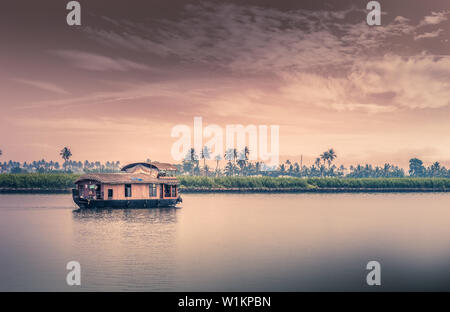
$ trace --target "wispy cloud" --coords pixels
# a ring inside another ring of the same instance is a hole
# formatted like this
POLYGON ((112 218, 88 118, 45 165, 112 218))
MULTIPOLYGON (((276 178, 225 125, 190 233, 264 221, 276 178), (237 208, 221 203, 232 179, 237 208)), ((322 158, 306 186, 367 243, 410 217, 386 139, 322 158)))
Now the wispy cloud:
POLYGON ((60 94, 69 94, 69 92, 53 83, 43 81, 39 80, 40 81, 34 80, 15 78, 11 79, 11 80, 37 88, 47 91, 60 94))
POLYGON ((277 70, 291 68, 302 68, 314 66, 325 66, 335 62, 344 62, 354 52, 354 48, 341 41, 341 36, 331 33, 331 29, 342 29, 340 22, 351 10, 333 12, 323 11, 307 11, 283 12, 278 10, 249 6, 241 6, 229 4, 215 5, 204 3, 199 5, 187 5, 186 10, 186 18, 175 22, 167 20, 160 21, 156 27, 144 29, 141 25, 130 23, 122 26, 127 30, 120 33, 109 30, 97 30, 90 27, 86 30, 91 37, 109 44, 163 56, 175 56, 185 61, 231 69, 237 71, 249 71, 258 72, 269 68, 277 70))
POLYGON ((431 108, 444 107, 450 105, 450 59, 431 56, 424 54, 420 56, 406 58, 393 55, 386 55, 383 59, 369 60, 360 60, 354 63, 350 72, 344 77, 325 77, 315 74, 298 73, 289 77, 289 83, 283 89, 286 95, 302 103, 310 103, 338 110, 362 110, 372 113, 387 112, 404 109, 431 108))
POLYGON ((84 69, 88 70, 97 71, 119 71, 142 70, 148 70, 152 69, 149 66, 125 59, 121 58, 113 58, 102 55, 80 51, 74 50, 59 50, 50 52, 73 63, 74 66, 84 69))
MULTIPOLYGON (((405 56, 405 48, 401 45, 402 56, 395 53, 400 42, 413 42, 420 39, 437 37, 443 30, 439 29, 420 34, 416 33, 423 25, 438 25, 446 20, 448 12, 434 12, 416 24, 406 17, 398 16, 388 23, 373 28, 365 23, 365 11, 353 8, 339 11, 311 11, 305 10, 283 11, 255 6, 229 4, 213 5, 208 3, 186 6, 183 19, 175 21, 167 20, 152 21, 157 24, 149 27, 129 22, 122 23, 123 31, 87 29, 89 36, 104 43, 165 57, 175 57, 182 61, 208 67, 218 68, 242 75, 272 75, 282 87, 270 90, 282 101, 315 106, 336 110, 354 110, 375 113, 389 112, 400 109, 431 108, 448 106, 450 64, 447 57, 437 57, 411 49, 405 56)), ((220 99, 214 99, 224 104, 224 95, 217 95, 220 99)))
POLYGON ((450 11, 442 11, 440 12, 432 12, 431 15, 425 16, 421 22, 420 21, 419 28, 420 26, 431 25, 436 25, 441 23, 447 20, 449 18, 446 16, 450 14, 450 11))
POLYGON ((416 40, 428 38, 434 38, 439 36, 442 31, 443 33, 443 29, 440 28, 440 29, 435 30, 435 31, 423 33, 423 34, 416 35, 414 38, 414 40, 416 40))
POLYGON ((121 22, 121 32, 103 29, 87 28, 86 32, 94 39, 110 45, 166 57, 177 57, 184 61, 224 68, 240 72, 254 72, 308 70, 326 67, 347 65, 357 58, 361 58, 373 55, 378 51, 382 54, 391 39, 421 37, 414 32, 423 25, 436 25, 446 20, 448 12, 433 12, 431 16, 427 16, 418 24, 413 24, 410 19, 398 15, 391 23, 372 28, 365 23, 366 11, 354 8, 338 11, 311 11, 305 10, 283 11, 255 6, 230 4, 226 3, 219 5, 205 2, 199 4, 186 6, 183 19, 175 21, 167 20, 153 21, 152 27, 146 27, 140 24, 129 22, 121 22))
MULTIPOLYGON (((446 20, 446 12, 436 12, 414 25, 409 18, 398 16, 390 23, 377 27, 369 27, 365 22, 365 12, 352 8, 340 11, 283 11, 253 6, 227 4, 217 5, 203 4, 186 6, 184 18, 176 21, 164 20, 155 21, 158 26, 147 27, 138 23, 111 21, 107 17, 108 24, 122 27, 122 31, 87 28, 88 35, 95 39, 108 44, 141 53, 149 53, 164 57, 174 57, 182 62, 194 64, 199 67, 218 69, 247 79, 247 83, 241 83, 239 78, 231 82, 214 78, 213 82, 208 80, 177 77, 177 80, 158 83, 141 83, 122 91, 107 91, 55 101, 36 102, 24 107, 58 106, 63 107, 82 105, 137 101, 144 99, 164 99, 165 103, 190 102, 197 111, 220 104, 221 110, 216 115, 227 116, 235 114, 236 102, 240 108, 254 106, 263 107, 275 100, 282 106, 311 106, 340 111, 361 111, 371 113, 385 113, 404 109, 437 108, 449 105, 450 59, 445 57, 435 57, 425 52, 397 55, 391 41, 396 40, 415 40, 437 37, 444 30, 440 29, 420 34, 415 33, 425 23, 434 25, 446 20), (268 75, 273 78, 270 89, 264 81, 268 75), (251 76, 263 78, 256 82, 248 83, 251 76), (359 15, 361 19, 348 18, 353 14, 359 15)), ((60 50, 51 52, 68 60, 80 68, 97 71, 118 71, 151 70, 149 66, 123 58, 114 58, 86 52, 70 50, 60 50)))

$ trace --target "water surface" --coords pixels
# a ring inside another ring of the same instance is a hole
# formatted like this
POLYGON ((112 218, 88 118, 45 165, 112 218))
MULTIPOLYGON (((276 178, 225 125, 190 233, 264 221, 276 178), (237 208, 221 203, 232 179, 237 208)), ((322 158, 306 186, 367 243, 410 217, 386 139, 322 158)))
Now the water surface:
POLYGON ((450 193, 386 193, 380 194, 184 194, 181 208, 126 210, 77 210, 69 195, 0 195, 0 291, 41 291, 302 291, 325 290, 450 290, 450 193), (377 288, 366 286, 366 264, 372 260, 380 261, 382 269, 382 286, 377 288), (73 259, 81 263, 81 287, 69 287, 66 283, 66 264, 73 259))

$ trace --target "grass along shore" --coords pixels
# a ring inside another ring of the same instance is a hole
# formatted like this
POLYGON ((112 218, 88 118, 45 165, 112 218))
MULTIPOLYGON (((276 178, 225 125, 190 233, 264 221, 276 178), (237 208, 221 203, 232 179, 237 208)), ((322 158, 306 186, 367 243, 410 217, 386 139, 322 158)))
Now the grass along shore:
POLYGON ((66 192, 73 188, 75 180, 80 176, 79 174, 59 173, 26 173, 22 174, 0 174, 0 192, 32 192, 36 191, 61 192, 66 192))
POLYGON ((443 192, 450 191, 450 179, 446 178, 306 178, 284 177, 222 177, 216 178, 189 176, 181 176, 179 178, 183 192, 374 192, 393 192, 408 191, 412 192, 429 191, 439 191, 443 192))
MULTIPOLYGON (((186 193, 193 192, 428 192, 432 191, 443 192, 450 191, 450 178, 445 178, 322 178, 271 177, 262 176, 246 177, 235 176, 231 177, 217 177, 179 176, 181 191, 186 193)), ((15 192, 30 193, 35 192, 69 192, 74 185, 74 181, 81 175, 60 173, 56 174, 42 173, 29 173, 25 174, 0 174, 0 192, 6 193, 15 192)))

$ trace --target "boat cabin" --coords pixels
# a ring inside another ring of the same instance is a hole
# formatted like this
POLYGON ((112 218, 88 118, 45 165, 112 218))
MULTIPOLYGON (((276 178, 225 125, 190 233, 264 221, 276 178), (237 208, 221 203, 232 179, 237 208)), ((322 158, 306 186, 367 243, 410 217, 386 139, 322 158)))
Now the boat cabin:
POLYGON ((127 165, 122 168, 120 173, 101 173, 85 174, 75 181, 77 197, 81 200, 139 200, 162 199, 177 199, 179 195, 178 190, 179 182, 175 176, 176 168, 170 164, 154 162, 155 163, 134 163, 127 165))

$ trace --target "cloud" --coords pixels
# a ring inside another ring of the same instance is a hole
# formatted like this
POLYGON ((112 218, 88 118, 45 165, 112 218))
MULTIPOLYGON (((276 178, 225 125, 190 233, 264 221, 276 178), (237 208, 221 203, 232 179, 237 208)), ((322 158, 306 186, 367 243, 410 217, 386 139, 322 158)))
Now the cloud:
POLYGON ((402 57, 394 55, 385 55, 383 59, 379 60, 372 60, 356 64, 352 73, 350 79, 357 89, 361 91, 362 95, 378 94, 388 92, 392 95, 391 99, 382 99, 383 103, 394 105, 399 108, 408 108, 412 109, 421 108, 438 108, 448 106, 450 102, 450 58, 444 58, 436 57, 426 54, 412 57, 402 57))
POLYGON ((184 61, 230 69, 234 71, 259 72, 268 68, 283 70, 289 68, 302 68, 314 66, 321 66, 348 61, 354 50, 351 46, 342 42, 340 36, 332 33, 331 29, 344 30, 339 23, 354 9, 333 12, 300 10, 288 12, 252 6, 241 6, 230 4, 213 5, 208 3, 186 6, 185 18, 177 21, 161 20, 151 27, 146 28, 141 25, 130 23, 122 24, 122 31, 89 28, 85 31, 94 39, 110 45, 166 57, 176 57, 184 61))
POLYGON ((442 29, 441 28, 434 31, 421 34, 414 37, 414 40, 417 40, 427 38, 434 38, 438 36, 444 30, 442 29))
POLYGON ((112 58, 97 54, 74 50, 58 50, 50 52, 73 63, 77 67, 88 70, 97 71, 119 71, 142 70, 150 70, 150 68, 146 65, 135 62, 121 58, 112 58))
POLYGON ((394 55, 387 55, 380 59, 364 60, 356 60, 345 74, 333 76, 326 76, 320 73, 300 71, 284 73, 275 79, 271 78, 237 78, 193 79, 189 77, 182 79, 157 83, 142 83, 121 91, 98 92, 85 96, 33 103, 25 108, 34 108, 46 106, 61 107, 69 107, 86 105, 103 107, 106 103, 110 112, 114 109, 114 105, 121 107, 129 107, 123 103, 146 103, 146 110, 150 106, 164 103, 164 107, 173 111, 172 117, 176 118, 185 115, 207 114, 222 119, 246 115, 260 120, 268 116, 273 117, 273 105, 277 105, 281 110, 300 111, 304 108, 317 107, 334 111, 353 111, 371 113, 386 113, 408 109, 439 108, 450 105, 450 58, 438 57, 423 54, 415 57, 402 57, 394 55))
POLYGON ((321 75, 308 73, 299 73, 286 77, 287 85, 281 89, 285 96, 300 103, 322 106, 340 111, 347 110, 360 110, 372 113, 381 113, 404 109, 431 108, 438 108, 450 105, 450 58, 437 58, 425 54, 417 57, 401 57, 393 55, 387 55, 381 60, 360 60, 354 63, 351 70, 343 77, 325 77, 321 75))
POLYGON ((448 19, 447 16, 450 12, 450 11, 444 11, 440 12, 432 12, 432 14, 428 16, 425 16, 421 22, 420 21, 419 27, 427 25, 436 25, 441 23, 447 20, 448 19))
MULTIPOLYGON (((184 64, 193 64, 196 69, 220 71, 222 75, 230 75, 235 81, 231 83, 220 78, 204 79, 181 78, 163 83, 143 83, 124 91, 100 92, 83 97, 43 103, 32 103, 38 105, 68 106, 89 103, 109 103, 158 98, 168 102, 181 102, 190 103, 197 109, 213 108, 218 105, 222 108, 218 115, 227 116, 236 114, 238 108, 263 107, 271 101, 277 101, 283 106, 311 106, 340 111, 361 111, 371 113, 387 113, 401 109, 439 108, 449 105, 449 79, 450 67, 449 58, 438 57, 405 49, 403 42, 436 37, 441 33, 442 29, 421 34, 415 32, 424 23, 433 25, 446 19, 446 12, 433 13, 414 25, 409 18, 396 16, 391 23, 375 27, 368 26, 365 21, 365 12, 355 9, 336 11, 309 11, 305 10, 283 11, 253 6, 236 5, 227 3, 216 5, 203 3, 196 5, 186 5, 182 20, 153 20, 150 26, 129 22, 107 21, 112 29, 85 29, 89 37, 114 47, 154 56, 170 58, 184 64), (395 45, 409 52, 401 57, 395 53, 395 45), (252 81, 250 77, 259 77, 258 82, 252 81), (266 77, 271 77, 271 83, 266 83, 266 77), (349 15, 361 17, 351 19, 349 15)), ((113 58, 80 51, 62 50, 53 52, 73 62, 75 66, 91 70, 108 71, 149 70, 148 66, 121 58, 113 58)))
MULTIPOLYGON (((284 11, 262 7, 224 3, 219 5, 205 2, 186 6, 182 20, 152 20, 148 26, 131 22, 121 22, 120 26, 107 29, 97 29, 89 27, 85 30, 90 37, 107 45, 131 50, 142 53, 148 53, 162 57, 176 58, 180 61, 229 70, 234 72, 257 73, 309 70, 327 70, 333 67, 350 65, 356 59, 383 54, 390 45, 390 41, 406 38, 414 39, 415 32, 423 23, 436 24, 446 19, 447 12, 433 12, 431 16, 425 17, 421 24, 415 25, 407 18, 398 15, 391 23, 375 27, 369 27, 365 21, 366 11, 353 8, 337 11, 318 11, 300 10, 284 11)), ((415 35, 419 40, 422 35, 415 35)))
POLYGON ((60 94, 69 94, 69 92, 62 88, 52 83, 42 81, 38 81, 25 79, 13 78, 15 79, 11 79, 11 80, 28 85, 34 87, 47 91, 60 94))

